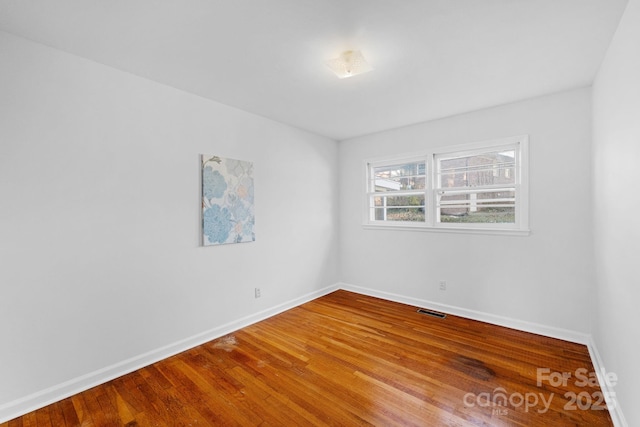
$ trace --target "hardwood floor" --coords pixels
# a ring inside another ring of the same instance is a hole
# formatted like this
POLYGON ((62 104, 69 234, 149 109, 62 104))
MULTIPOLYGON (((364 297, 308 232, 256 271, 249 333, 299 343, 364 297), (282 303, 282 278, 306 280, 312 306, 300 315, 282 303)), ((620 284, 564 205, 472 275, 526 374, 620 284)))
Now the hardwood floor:
POLYGON ((594 371, 585 346, 517 331, 453 316, 440 319, 417 313, 416 308, 344 291, 338 291, 281 314, 3 424, 0 427, 37 426, 230 426, 234 425, 291 426, 297 425, 527 426, 606 426, 613 425, 604 404, 592 407, 600 391, 597 385, 583 385, 581 368, 590 373, 594 371), (549 369, 538 387, 538 368, 549 369), (561 373, 571 373, 565 385, 560 384, 561 373), (581 399, 571 399, 581 393, 581 399))

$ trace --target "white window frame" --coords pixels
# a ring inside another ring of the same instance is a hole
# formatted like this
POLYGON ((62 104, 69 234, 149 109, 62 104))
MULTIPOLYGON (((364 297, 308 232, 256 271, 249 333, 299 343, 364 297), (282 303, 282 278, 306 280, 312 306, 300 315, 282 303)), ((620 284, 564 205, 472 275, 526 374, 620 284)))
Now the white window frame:
POLYGON ((370 229, 390 229, 409 230, 518 235, 529 235, 529 192, 528 135, 517 136, 453 146, 432 148, 416 153, 365 160, 364 165, 365 192, 364 217, 363 227, 370 229), (437 188, 437 170, 438 160, 443 158, 460 157, 491 151, 515 149, 515 185, 506 185, 515 189, 515 223, 461 223, 439 222, 437 207, 439 194, 444 193, 437 188), (426 166, 425 203, 425 221, 397 221, 375 220, 373 214, 372 199, 376 194, 375 189, 371 188, 373 168, 417 161, 424 161, 426 166))

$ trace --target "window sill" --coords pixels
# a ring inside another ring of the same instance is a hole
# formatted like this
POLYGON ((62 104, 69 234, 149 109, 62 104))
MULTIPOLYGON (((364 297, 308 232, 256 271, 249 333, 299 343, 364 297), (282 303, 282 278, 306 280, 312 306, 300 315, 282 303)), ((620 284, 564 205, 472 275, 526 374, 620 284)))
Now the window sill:
POLYGON ((363 229, 370 230, 390 230, 411 231, 426 232, 447 233, 470 234, 499 235, 522 236, 529 236, 531 233, 529 229, 524 230, 518 229, 496 229, 476 227, 450 227, 444 226, 432 227, 424 225, 398 224, 368 224, 363 224, 363 229))

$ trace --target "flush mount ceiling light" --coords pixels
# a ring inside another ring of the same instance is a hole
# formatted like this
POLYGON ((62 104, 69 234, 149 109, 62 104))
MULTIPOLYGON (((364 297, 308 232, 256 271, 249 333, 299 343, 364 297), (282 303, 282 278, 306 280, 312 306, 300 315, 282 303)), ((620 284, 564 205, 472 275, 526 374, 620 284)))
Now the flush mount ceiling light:
POLYGON ((372 70, 372 68, 366 61, 360 51, 354 51, 350 50, 344 52, 337 58, 326 61, 327 66, 340 78, 345 78, 364 73, 372 70))

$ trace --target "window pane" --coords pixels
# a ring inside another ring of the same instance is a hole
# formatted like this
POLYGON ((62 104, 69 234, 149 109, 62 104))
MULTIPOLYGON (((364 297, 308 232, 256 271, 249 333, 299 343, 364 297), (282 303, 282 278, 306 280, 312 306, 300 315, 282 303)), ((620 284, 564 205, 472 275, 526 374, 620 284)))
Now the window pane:
POLYGON ((374 205, 377 207, 389 206, 398 207, 424 207, 425 203, 425 198, 424 194, 415 194, 417 195, 405 196, 374 196, 374 205))
POLYGON ((425 175, 425 163, 422 161, 418 162, 412 162, 395 165, 378 167, 374 167, 374 177, 386 179, 400 177, 404 176, 408 176, 425 175))
POLYGON ((464 193, 445 193, 440 196, 438 206, 440 217, 440 222, 455 223, 515 223, 515 190, 509 188, 508 190, 464 193))
POLYGON ((415 194, 417 195, 393 196, 377 196, 373 197, 374 215, 374 219, 380 221, 425 221, 425 215, 424 210, 425 202, 425 198, 424 194, 415 194))
POLYGON ((455 158, 448 158, 440 159, 438 163, 439 181, 440 188, 448 188, 473 187, 491 185, 515 184, 515 150, 507 150, 498 152, 490 152, 468 156, 455 158))
POLYGON ((414 190, 415 189, 425 189, 425 161, 411 162, 396 165, 377 167, 373 168, 373 187, 375 192, 414 190))
POLYGON ((472 213, 459 215, 449 215, 441 214, 440 221, 442 223, 511 223, 511 224, 515 223, 515 207, 509 208, 481 208, 472 213))
POLYGON ((413 177, 385 178, 375 178, 375 192, 398 191, 424 189, 425 187, 425 177, 413 177))
POLYGON ((382 221, 406 221, 415 222, 419 221, 424 222, 425 218, 424 208, 420 207, 421 208, 375 208, 375 220, 382 221))

